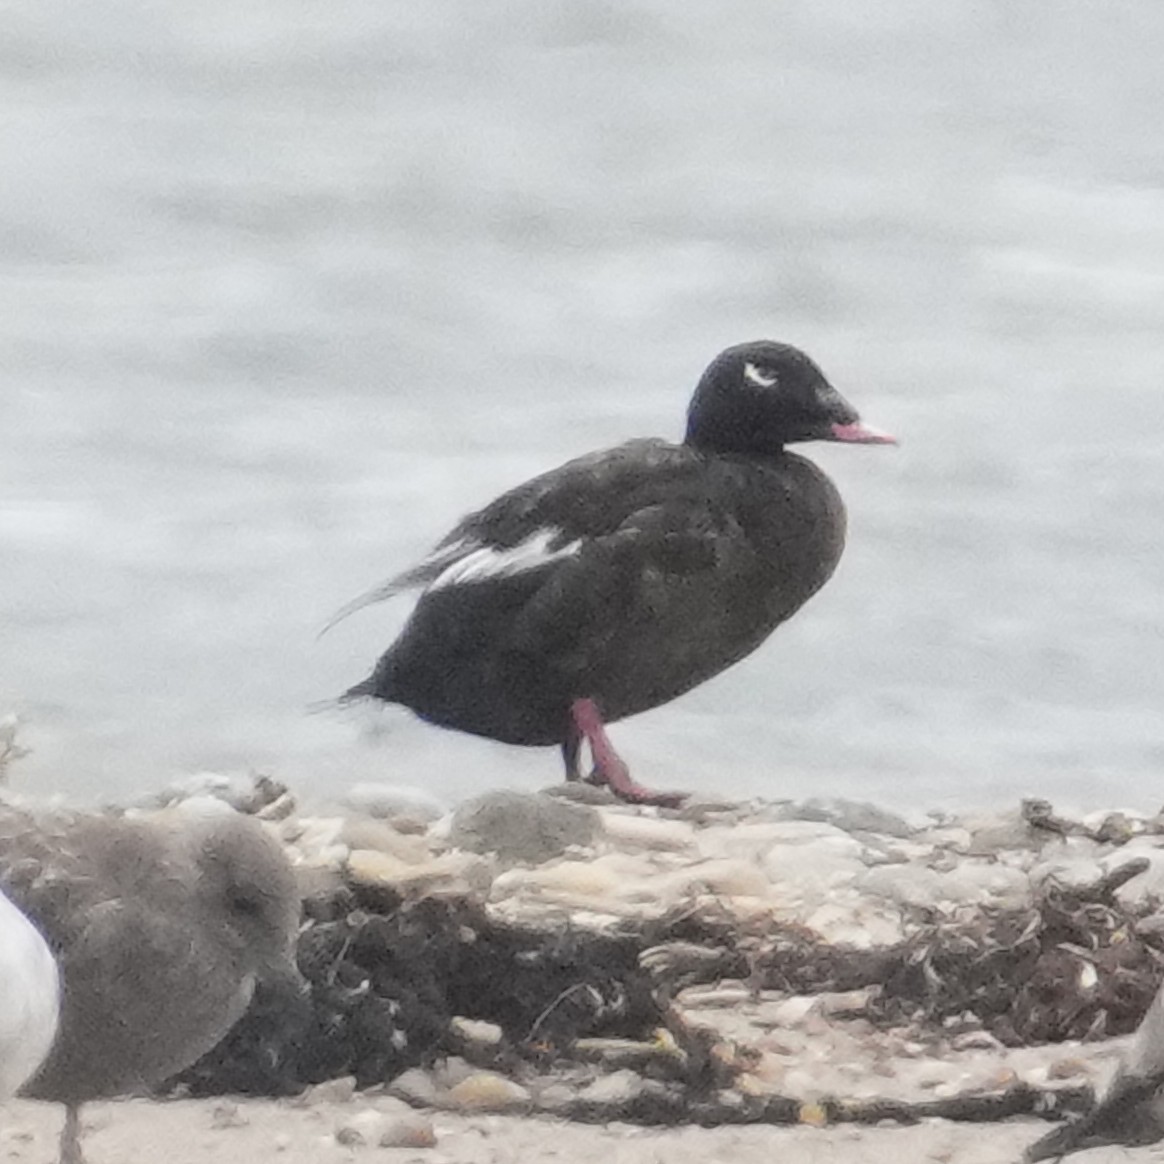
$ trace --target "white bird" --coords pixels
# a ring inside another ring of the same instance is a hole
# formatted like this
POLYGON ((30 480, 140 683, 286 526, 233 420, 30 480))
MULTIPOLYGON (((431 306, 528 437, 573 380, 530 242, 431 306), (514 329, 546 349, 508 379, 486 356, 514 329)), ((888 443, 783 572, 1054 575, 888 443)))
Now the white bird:
POLYGON ((28 918, 0 891, 0 1100, 11 1097, 34 1073, 45 1059, 54 1040, 58 1025, 60 993, 57 963, 44 939, 28 918))

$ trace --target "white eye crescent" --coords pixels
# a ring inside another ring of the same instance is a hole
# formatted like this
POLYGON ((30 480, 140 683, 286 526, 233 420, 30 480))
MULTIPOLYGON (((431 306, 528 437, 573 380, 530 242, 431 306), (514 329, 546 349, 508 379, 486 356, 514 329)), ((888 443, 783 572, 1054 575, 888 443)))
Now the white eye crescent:
POLYGON ((774 387, 779 379, 775 373, 763 371, 753 363, 749 362, 744 365, 744 377, 755 385, 766 388, 774 387))

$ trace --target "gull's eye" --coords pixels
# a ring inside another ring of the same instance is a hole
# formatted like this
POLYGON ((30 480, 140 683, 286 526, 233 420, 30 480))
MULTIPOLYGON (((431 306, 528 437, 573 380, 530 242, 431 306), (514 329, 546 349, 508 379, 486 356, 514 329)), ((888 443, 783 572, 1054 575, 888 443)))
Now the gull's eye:
POLYGON ((778 378, 775 372, 768 368, 760 367, 753 363, 749 362, 744 365, 744 375, 745 379, 758 386, 766 388, 772 388, 777 384, 778 378))
POLYGON ((241 889, 235 888, 229 892, 227 899, 228 906, 235 914, 247 918, 257 918, 263 913, 262 903, 258 896, 241 889))

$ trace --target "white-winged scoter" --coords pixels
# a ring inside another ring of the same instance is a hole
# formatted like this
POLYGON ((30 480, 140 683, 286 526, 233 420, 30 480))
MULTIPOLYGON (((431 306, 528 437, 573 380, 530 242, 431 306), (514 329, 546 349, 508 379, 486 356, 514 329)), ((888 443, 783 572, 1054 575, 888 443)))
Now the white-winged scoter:
POLYGON ((837 565, 845 540, 846 510, 832 481, 812 462, 785 449, 790 443, 818 440, 868 444, 896 443, 889 435, 865 425, 807 355, 790 345, 762 340, 730 347, 714 359, 695 388, 683 444, 643 438, 584 456, 521 484, 461 521, 423 561, 347 606, 332 621, 408 588, 424 589, 398 640, 381 656, 370 678, 346 691, 342 700, 370 697, 407 706, 428 722, 514 744, 561 746, 568 780, 579 779, 581 744, 588 741, 594 766, 588 779, 635 803, 676 804, 683 794, 653 793, 633 781, 605 732, 605 724, 669 702, 748 655, 827 581, 837 565))

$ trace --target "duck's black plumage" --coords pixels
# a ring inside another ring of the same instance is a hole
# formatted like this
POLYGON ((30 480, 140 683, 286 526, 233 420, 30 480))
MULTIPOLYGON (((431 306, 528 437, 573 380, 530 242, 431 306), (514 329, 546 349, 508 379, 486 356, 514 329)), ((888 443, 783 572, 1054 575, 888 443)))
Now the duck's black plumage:
POLYGON ((575 775, 580 736, 590 737, 601 779, 600 742, 580 719, 577 704, 586 703, 600 726, 676 698, 750 653, 830 578, 845 541, 845 508, 832 482, 814 463, 783 448, 789 442, 816 439, 882 443, 891 439, 864 426, 811 360, 795 348, 763 341, 727 349, 707 369, 691 402, 684 444, 644 438, 579 458, 520 485, 460 522, 427 559, 349 609, 416 585, 425 588, 401 636, 380 659, 371 677, 346 693, 403 704, 433 723, 515 744, 564 746, 569 775, 575 775))

